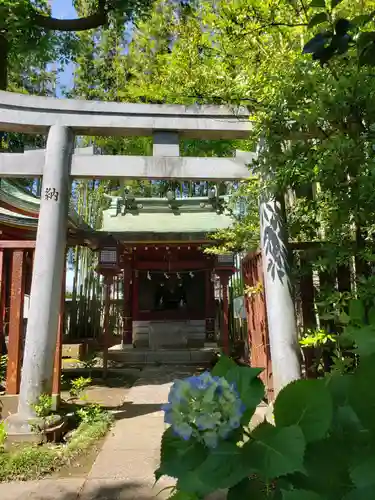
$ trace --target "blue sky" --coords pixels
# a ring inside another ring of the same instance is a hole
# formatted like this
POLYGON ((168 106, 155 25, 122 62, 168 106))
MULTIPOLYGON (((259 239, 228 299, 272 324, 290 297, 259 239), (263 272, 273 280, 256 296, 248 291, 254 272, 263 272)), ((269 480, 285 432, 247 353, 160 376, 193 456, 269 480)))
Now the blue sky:
MULTIPOLYGON (((51 4, 52 6, 52 12, 53 16, 61 19, 74 18, 76 17, 76 12, 72 4, 72 0, 52 0, 51 4)), ((65 70, 64 72, 59 75, 59 83, 58 87, 65 87, 72 88, 72 82, 73 66, 71 63, 65 70)), ((61 96, 58 88, 57 92, 59 97, 61 96)))

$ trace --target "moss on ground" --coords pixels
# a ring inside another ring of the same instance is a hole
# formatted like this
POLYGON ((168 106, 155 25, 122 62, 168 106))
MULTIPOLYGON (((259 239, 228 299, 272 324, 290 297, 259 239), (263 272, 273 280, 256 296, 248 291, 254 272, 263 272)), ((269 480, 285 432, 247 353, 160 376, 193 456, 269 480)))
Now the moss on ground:
POLYGON ((69 465, 92 446, 106 434, 112 425, 113 419, 111 415, 107 413, 103 413, 99 419, 89 423, 82 422, 76 430, 72 434, 67 444, 55 445, 39 445, 27 446, 8 452, 0 450, 0 482, 4 482, 14 480, 29 480, 38 479, 69 465))

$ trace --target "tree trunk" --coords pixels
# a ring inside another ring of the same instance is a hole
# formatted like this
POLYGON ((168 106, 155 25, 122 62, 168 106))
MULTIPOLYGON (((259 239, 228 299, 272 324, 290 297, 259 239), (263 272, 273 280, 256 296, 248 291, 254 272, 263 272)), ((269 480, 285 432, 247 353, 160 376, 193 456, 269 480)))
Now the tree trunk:
POLYGON ((0 90, 6 90, 8 81, 8 41, 4 33, 0 33, 0 90))

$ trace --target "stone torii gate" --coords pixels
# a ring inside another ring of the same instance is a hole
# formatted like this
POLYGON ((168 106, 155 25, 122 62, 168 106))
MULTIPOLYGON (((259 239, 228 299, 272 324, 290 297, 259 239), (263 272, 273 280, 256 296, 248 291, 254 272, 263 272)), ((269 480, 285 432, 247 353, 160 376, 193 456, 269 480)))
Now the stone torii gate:
MULTIPOLYGON (((249 178, 247 166, 251 161, 252 153, 232 158, 202 158, 180 157, 179 138, 216 139, 246 139, 252 126, 246 109, 231 110, 222 106, 194 106, 133 104, 47 98, 0 92, 0 130, 15 132, 48 134, 46 151, 29 151, 22 154, 10 153, 0 153, 0 177, 43 177, 40 207, 23 366, 18 409, 18 413, 8 418, 8 431, 13 434, 28 434, 30 430, 29 421, 34 415, 31 403, 35 402, 41 394, 50 392, 65 258, 67 220, 71 178, 105 178, 118 177, 132 179, 163 179, 236 180, 249 178), (73 154, 75 135, 153 136, 153 157, 73 154)), ((287 342, 283 344, 288 350, 280 358, 285 365, 285 354, 290 355, 288 345, 295 342, 295 323, 291 324, 290 315, 284 313, 284 318, 276 319, 278 330, 281 325, 286 331, 287 342)), ((287 287, 274 286, 266 281, 269 286, 267 297, 288 294, 287 287)), ((288 368, 289 379, 297 378, 298 374, 288 368)), ((271 344, 275 336, 270 332, 277 329, 269 324, 271 344)), ((289 308, 291 298, 280 302, 289 308)), ((279 355, 277 350, 271 354, 279 355)))

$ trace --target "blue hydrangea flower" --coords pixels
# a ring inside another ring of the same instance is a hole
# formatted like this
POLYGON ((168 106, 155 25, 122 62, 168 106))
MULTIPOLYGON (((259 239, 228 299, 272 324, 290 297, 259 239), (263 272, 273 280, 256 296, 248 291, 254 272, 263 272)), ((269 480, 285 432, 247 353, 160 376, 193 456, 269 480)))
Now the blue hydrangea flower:
POLYGON ((226 439, 232 431, 239 427, 241 419, 245 409, 234 384, 230 384, 226 379, 212 376, 209 372, 205 372, 200 375, 189 377, 183 380, 176 380, 172 386, 168 398, 168 403, 161 407, 165 413, 165 422, 171 425, 174 432, 185 441, 194 438, 211 448, 215 448, 220 439, 226 439))

